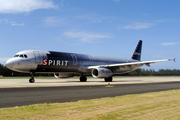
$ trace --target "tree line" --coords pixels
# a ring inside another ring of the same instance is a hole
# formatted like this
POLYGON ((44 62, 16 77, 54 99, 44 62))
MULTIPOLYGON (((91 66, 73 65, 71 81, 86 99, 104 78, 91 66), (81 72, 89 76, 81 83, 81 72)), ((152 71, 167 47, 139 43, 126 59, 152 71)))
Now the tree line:
MULTIPOLYGON (((173 70, 169 69, 161 69, 157 71, 151 69, 147 70, 149 69, 144 69, 138 68, 140 69, 137 69, 131 72, 121 75, 122 76, 180 76, 180 70, 176 69, 173 70)), ((30 74, 28 73, 23 73, 17 72, 10 70, 1 64, 0 65, 0 75, 5 76, 30 76, 30 74)), ((53 74, 34 74, 37 76, 53 76, 53 74)))
POLYGON ((144 69, 138 68, 140 69, 137 69, 127 74, 129 75, 126 76, 180 76, 180 70, 176 69, 170 70, 172 69, 161 69, 157 71, 150 69, 148 70, 147 68, 146 70, 144 69))

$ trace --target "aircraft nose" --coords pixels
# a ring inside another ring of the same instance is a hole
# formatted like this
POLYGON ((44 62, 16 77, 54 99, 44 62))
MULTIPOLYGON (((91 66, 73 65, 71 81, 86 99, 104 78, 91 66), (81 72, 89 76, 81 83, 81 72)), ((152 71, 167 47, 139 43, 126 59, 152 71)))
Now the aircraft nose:
POLYGON ((14 65, 14 62, 10 59, 6 61, 5 66, 10 69, 12 69, 14 65))

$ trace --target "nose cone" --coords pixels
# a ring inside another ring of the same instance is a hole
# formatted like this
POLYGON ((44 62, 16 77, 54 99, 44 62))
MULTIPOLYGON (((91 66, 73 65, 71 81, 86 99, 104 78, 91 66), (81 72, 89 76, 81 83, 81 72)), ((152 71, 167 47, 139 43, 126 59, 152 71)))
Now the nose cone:
POLYGON ((8 59, 10 60, 7 60, 5 64, 7 68, 12 69, 13 69, 14 63, 12 59, 8 59))

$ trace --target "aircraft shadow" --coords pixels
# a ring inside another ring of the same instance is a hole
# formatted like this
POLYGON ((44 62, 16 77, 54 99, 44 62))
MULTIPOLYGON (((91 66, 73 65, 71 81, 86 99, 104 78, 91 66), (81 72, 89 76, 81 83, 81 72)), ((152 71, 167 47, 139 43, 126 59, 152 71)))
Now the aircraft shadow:
POLYGON ((124 80, 118 81, 106 82, 102 80, 103 81, 88 81, 87 79, 87 82, 73 81, 60 81, 56 82, 58 81, 54 82, 53 81, 51 82, 35 82, 38 83, 91 83, 95 82, 104 83, 112 83, 125 82, 140 82, 143 80, 124 80))

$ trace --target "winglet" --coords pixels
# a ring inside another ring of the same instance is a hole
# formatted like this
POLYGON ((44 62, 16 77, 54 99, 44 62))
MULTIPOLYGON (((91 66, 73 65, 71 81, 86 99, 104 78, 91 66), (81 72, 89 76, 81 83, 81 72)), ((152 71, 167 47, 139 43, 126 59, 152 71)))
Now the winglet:
POLYGON ((139 40, 139 41, 133 54, 131 58, 135 60, 136 60, 140 61, 141 57, 141 53, 142 45, 142 40, 139 40))
POLYGON ((167 61, 172 61, 176 62, 176 58, 172 59, 168 59, 167 61))

